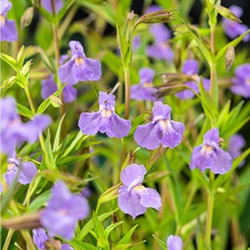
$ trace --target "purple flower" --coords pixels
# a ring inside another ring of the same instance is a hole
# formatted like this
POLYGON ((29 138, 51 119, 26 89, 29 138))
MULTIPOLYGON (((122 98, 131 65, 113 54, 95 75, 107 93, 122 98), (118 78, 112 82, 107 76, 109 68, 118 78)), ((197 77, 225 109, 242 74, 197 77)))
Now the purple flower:
POLYGON ((33 143, 37 141, 40 133, 48 127, 51 121, 50 117, 47 115, 37 115, 30 121, 26 123, 22 123, 21 119, 17 112, 16 108, 16 104, 14 98, 10 97, 5 98, 0 100, 0 118, 1 122, 0 133, 1 140, 0 141, 0 151, 11 156, 15 153, 15 147, 20 145, 25 142, 33 143))
MULTIPOLYGON (((57 85, 54 80, 53 75, 50 75, 48 79, 42 81, 42 86, 41 95, 44 100, 57 91, 57 85)), ((66 103, 72 103, 77 97, 77 90, 72 86, 71 85, 67 85, 63 90, 63 98, 66 103)))
POLYGON ((115 96, 111 94, 107 94, 103 92, 99 92, 99 106, 100 108, 98 112, 84 113, 81 114, 78 125, 81 130, 83 134, 92 135, 96 134, 98 131, 102 133, 106 133, 110 137, 114 137, 121 138, 127 135, 131 128, 131 124, 129 120, 125 120, 118 116, 115 112, 115 96))
POLYGON ((134 134, 134 138, 138 145, 147 149, 152 150, 158 148, 161 143, 163 147, 168 147, 173 148, 177 146, 181 143, 182 137, 184 130, 184 124, 180 122, 176 122, 171 120, 170 114, 172 109, 168 105, 164 105, 161 101, 155 102, 152 110, 153 114, 152 121, 144 125, 138 126, 134 134))
POLYGON ((144 176, 146 173, 146 168, 142 165, 132 164, 123 169, 121 173, 121 180, 123 184, 119 190, 118 203, 119 207, 124 213, 129 214, 135 219, 139 215, 145 213, 147 208, 151 207, 157 210, 161 208, 162 204, 160 195, 157 191, 151 188, 147 188, 140 184, 143 182, 144 176))
POLYGON ((67 81, 70 85, 74 85, 80 81, 84 82, 87 81, 96 81, 100 80, 101 76, 101 65, 99 61, 88 58, 85 55, 84 50, 80 42, 76 41, 70 41, 69 45, 70 47, 72 56, 71 59, 61 66, 60 67, 58 73, 60 79, 62 83, 66 83, 67 81))
POLYGON ((238 66, 235 71, 235 76, 232 80, 233 84, 231 88, 231 91, 236 94, 240 95, 246 98, 250 98, 250 64, 244 64, 239 66, 238 66))
POLYGON ((134 51, 138 49, 139 48, 141 44, 141 40, 140 35, 135 35, 137 36, 134 36, 132 43, 132 47, 134 51))
POLYGON ((131 99, 142 100, 151 100, 153 101, 157 99, 152 95, 152 94, 157 90, 153 88, 153 79, 155 75, 155 71, 149 68, 142 68, 139 72, 140 80, 139 84, 131 86, 131 99))
MULTIPOLYGON (((245 146, 246 142, 243 136, 239 134, 234 134, 236 135, 231 136, 229 140, 228 151, 228 152, 231 156, 233 160, 234 159, 241 155, 241 149, 245 146)), ((246 161, 242 161, 239 165, 240 168, 244 163, 246 161)))
POLYGON ((81 193, 81 195, 82 195, 87 198, 89 198, 91 195, 91 191, 88 187, 84 187, 84 188, 81 193))
MULTIPOLYGON (((33 236, 33 240, 35 244, 38 248, 40 250, 47 249, 44 243, 49 239, 44 228, 37 228, 32 230, 33 236)), ((73 250, 73 248, 68 244, 62 244, 61 246, 61 250, 73 250)))
POLYGON ((21 170, 19 175, 17 181, 18 182, 24 185, 29 184, 37 173, 38 172, 36 167, 34 163, 32 162, 25 162, 21 164, 20 165, 20 161, 14 158, 8 160, 8 169, 6 173, 4 175, 5 181, 6 179, 7 186, 11 186, 12 183, 15 179, 18 173, 20 167, 21 169, 21 170))
POLYGON ((45 245, 44 244, 48 239, 48 237, 46 233, 44 228, 36 228, 38 229, 34 229, 32 230, 33 236, 33 240, 35 244, 39 250, 46 249, 45 245))
POLYGON ((1 36, 0 37, 0 41, 5 41, 12 42, 17 40, 18 36, 16 28, 15 23, 14 21, 8 20, 6 18, 7 13, 12 7, 12 3, 7 0, 1 0, 0 11, 0 32, 1 36))
POLYGON ((214 128, 210 130, 204 135, 204 137, 203 144, 194 148, 192 153, 190 165, 190 169, 193 170, 194 168, 198 168, 203 172, 207 169, 211 169, 212 172, 216 174, 223 174, 229 171, 232 166, 232 158, 229 153, 226 152, 219 147, 219 132, 218 128, 214 128))
POLYGON ((170 235, 167 240, 167 244, 168 250, 182 250, 182 243, 183 245, 181 237, 177 236, 170 235))
MULTIPOLYGON (((198 62, 195 60, 191 59, 185 61, 182 68, 182 72, 187 75, 191 75, 198 74, 198 62)), ((186 99, 193 98, 195 95, 191 90, 187 89, 188 90, 184 90, 178 93, 176 93, 176 96, 181 99, 186 99)), ((199 93, 199 88, 196 82, 193 81, 187 82, 184 84, 191 88, 198 93, 199 93)), ((203 78, 202 81, 203 84, 205 89, 208 91, 210 86, 210 80, 205 78, 203 78)))
MULTIPOLYGON (((45 8, 45 9, 51 13, 53 12, 52 9, 51 0, 41 0, 41 6, 45 8)), ((52 0, 54 1, 56 13, 60 11, 60 10, 63 6, 63 0, 52 0)))
POLYGON ((147 14, 161 10, 162 10, 162 7, 161 7, 157 5, 153 5, 149 7, 148 7, 145 13, 147 14))
POLYGON ((170 47, 168 43, 168 41, 171 36, 171 34, 169 30, 165 25, 161 24, 153 24, 152 26, 151 24, 150 30, 152 34, 154 37, 154 41, 155 41, 153 45, 148 46, 147 51, 147 55, 152 58, 158 59, 162 59, 166 60, 170 62, 173 60, 174 56, 173 52, 170 47))
POLYGON ((42 84, 41 95, 43 99, 46 99, 51 95, 57 91, 57 84, 55 83, 53 75, 49 75, 49 78, 48 78, 44 80, 42 80, 42 84))
MULTIPOLYGON (((226 35, 232 39, 234 39, 240 35, 241 35, 247 31, 248 30, 248 26, 228 19, 223 18, 223 25, 226 35)), ((239 19, 242 16, 243 12, 242 8, 234 5, 229 8, 239 19)), ((250 39, 250 34, 247 34, 243 39, 244 42, 248 42, 250 39)))
POLYGON ((74 235, 74 231, 78 221, 82 219, 86 218, 89 212, 89 206, 87 200, 83 196, 75 194, 71 194, 64 183, 60 181, 55 184, 52 189, 52 196, 48 203, 47 207, 43 211, 40 219, 41 223, 48 231, 49 237, 61 236, 68 240, 72 239, 74 235))

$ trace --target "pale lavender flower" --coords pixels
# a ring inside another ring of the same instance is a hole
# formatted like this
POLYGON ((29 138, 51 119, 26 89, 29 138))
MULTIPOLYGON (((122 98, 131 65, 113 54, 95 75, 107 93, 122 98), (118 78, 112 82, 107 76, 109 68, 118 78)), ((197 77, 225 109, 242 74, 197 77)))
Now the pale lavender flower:
POLYGON ((155 190, 151 188, 147 188, 142 185, 143 180, 146 173, 146 168, 142 165, 132 164, 123 169, 121 173, 121 180, 124 185, 119 188, 118 204, 120 208, 124 213, 129 214, 135 219, 137 216, 142 214, 146 212, 147 208, 151 207, 159 211, 162 205, 161 200, 159 193, 155 190))
POLYGON ((17 40, 18 36, 16 26, 14 21, 8 20, 6 18, 7 13, 12 7, 12 3, 7 0, 1 0, 0 11, 0 41, 5 41, 12 42, 17 40))
MULTIPOLYGON (((199 69, 198 68, 198 63, 197 61, 193 59, 190 59, 185 61, 182 68, 182 72, 187 75, 191 75, 198 74, 199 69)), ((181 99, 189 99, 194 97, 195 95, 191 90, 187 89, 180 92, 176 93, 176 96, 181 99)), ((199 93, 199 88, 196 82, 193 81, 187 82, 184 84, 191 88, 196 92, 199 93)), ((210 80, 205 78, 202 78, 202 82, 204 86, 204 87, 208 92, 210 85, 210 80)))
POLYGON ((155 74, 154 70, 153 70, 149 68, 142 68, 139 72, 140 80, 139 84, 138 84, 131 86, 131 99, 142 100, 148 100, 155 101, 156 99, 152 94, 156 92, 156 90, 157 89, 153 88, 153 81, 155 74))
MULTIPOLYGON (((248 30, 248 26, 240 23, 236 21, 234 21, 227 19, 223 18, 223 27, 226 34, 226 35, 232 39, 234 39, 246 32, 248 30)), ((242 8, 234 5, 229 8, 239 19, 242 16, 243 12, 242 8)), ((243 39, 244 42, 248 42, 250 39, 250 34, 247 34, 243 39)))
MULTIPOLYGON (((51 0, 41 0, 41 6, 45 8, 45 9, 51 13, 53 12, 52 9, 51 0)), ((60 11, 60 10, 63 6, 64 2, 63 4, 63 0, 52 0, 54 1, 56 13, 60 11)))
MULTIPOLYGON (((239 134, 235 134, 229 138, 228 152, 231 156, 233 160, 234 159, 241 155, 241 149, 245 146, 246 142, 243 136, 239 134)), ((239 165, 240 168, 243 165, 245 161, 243 160, 239 165)))
POLYGON ((44 80, 42 80, 42 84, 41 95, 43 99, 46 99, 51 95, 57 91, 57 84, 55 83, 53 75, 49 75, 49 78, 48 78, 44 80))
POLYGON ((118 116, 115 112, 115 96, 111 94, 107 94, 103 92, 99 92, 99 106, 100 108, 98 112, 90 112, 92 113, 87 112, 82 113, 79 120, 78 125, 81 130, 83 134, 92 135, 96 134, 98 131, 102 133, 106 133, 110 137, 114 137, 121 138, 127 135, 131 128, 131 124, 129 120, 125 120, 118 116))
POLYGON ((224 174, 230 170, 232 166, 232 158, 229 153, 226 152, 220 148, 219 141, 219 132, 218 128, 214 128, 210 130, 204 135, 204 137, 203 144, 194 148, 192 153, 190 165, 190 169, 193 170, 194 168, 198 168, 203 172, 207 169, 211 169, 212 172, 216 174, 224 174))
POLYGON ((166 60, 170 62, 173 60, 174 56, 173 52, 170 47, 168 43, 168 41, 171 36, 171 34, 169 30, 165 25, 161 24, 154 24, 150 26, 150 31, 154 37, 154 44, 151 45, 147 47, 147 55, 152 58, 158 59, 162 59, 166 60))
POLYGON ((30 121, 26 123, 23 123, 18 113, 17 112, 15 99, 11 97, 7 97, 0 100, 0 118, 1 122, 0 133, 1 140, 0 141, 0 151, 7 155, 12 156, 15 152, 15 148, 25 142, 33 143, 37 141, 40 133, 48 127, 52 119, 47 115, 37 115, 30 121))
POLYGON ((53 186, 51 199, 49 201, 47 207, 43 211, 40 218, 41 223, 48 231, 48 237, 61 236, 68 240, 72 239, 74 235, 74 231, 78 221, 82 219, 86 218, 89 213, 89 206, 86 198, 80 195, 75 194, 71 194, 67 187, 63 182, 59 181, 53 186))
POLYGON ((184 131, 184 124, 180 122, 176 122, 171 119, 171 109, 168 105, 164 105, 161 101, 155 102, 152 110, 153 114, 152 121, 144 125, 138 126, 134 134, 134 138, 138 145, 149 150, 153 150, 157 148, 162 144, 162 147, 166 147, 175 148, 180 144, 182 139, 182 135, 184 131))
POLYGON ((36 228, 38 229, 34 229, 32 230, 33 236, 33 240, 38 249, 41 250, 46 249, 45 245, 44 244, 48 239, 48 237, 44 228, 36 228))
POLYGON ((38 172, 36 167, 34 163, 32 162, 26 162, 20 163, 18 159, 14 158, 10 158, 12 159, 8 159, 8 168, 7 172, 4 175, 5 181, 6 179, 7 186, 11 186, 11 185, 15 179, 18 174, 19 170, 20 167, 21 169, 21 170, 18 177, 17 182, 21 183, 23 185, 29 184, 37 173, 38 172))
POLYGON ((233 84, 231 88, 231 91, 236 94, 240 95, 246 98, 250 98, 250 64, 244 64, 239 66, 238 66, 235 71, 235 76, 232 80, 233 84))
POLYGON ((91 191, 88 187, 84 187, 84 188, 81 193, 81 195, 82 195, 87 198, 89 198, 91 195, 91 191))
MULTIPOLYGON (((57 85, 54 80, 53 75, 50 75, 49 78, 42 81, 42 86, 41 95, 44 100, 57 91, 57 85)), ((63 98, 66 103, 72 103, 77 97, 77 90, 71 85, 67 85, 63 90, 63 98)))
POLYGON ((170 235, 167 240, 167 244, 168 250, 182 250, 182 245, 183 245, 181 237, 177 236, 170 235))
POLYGON ((134 51, 138 49, 139 48, 141 44, 141 40, 140 35, 135 35, 137 36, 134 36, 132 43, 132 47, 134 51))
MULTIPOLYGON (((32 230, 33 236, 33 240, 35 244, 39 250, 47 249, 44 243, 49 239, 44 228, 37 228, 32 230)), ((62 244, 61 246, 61 250, 73 250, 73 248, 68 244, 62 244)))
POLYGON ((149 6, 146 11, 145 13, 147 14, 161 10, 162 10, 162 7, 161 7, 157 5, 151 5, 153 6, 149 6))
POLYGON ((100 80, 101 76, 101 65, 99 61, 88 58, 85 55, 84 50, 80 42, 76 41, 70 41, 69 45, 70 47, 72 56, 71 59, 64 64, 60 66, 58 73, 60 79, 62 83, 66 83, 67 81, 70 85, 74 85, 80 81, 84 82, 87 81, 96 81, 100 80))

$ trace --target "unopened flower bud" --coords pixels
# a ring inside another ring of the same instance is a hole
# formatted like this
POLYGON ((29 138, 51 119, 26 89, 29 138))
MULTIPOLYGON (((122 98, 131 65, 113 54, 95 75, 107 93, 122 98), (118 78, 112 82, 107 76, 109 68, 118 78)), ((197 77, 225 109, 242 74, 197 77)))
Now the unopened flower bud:
POLYGON ((235 57, 235 50, 233 46, 229 46, 226 52, 225 59, 227 73, 229 71, 234 61, 235 57))

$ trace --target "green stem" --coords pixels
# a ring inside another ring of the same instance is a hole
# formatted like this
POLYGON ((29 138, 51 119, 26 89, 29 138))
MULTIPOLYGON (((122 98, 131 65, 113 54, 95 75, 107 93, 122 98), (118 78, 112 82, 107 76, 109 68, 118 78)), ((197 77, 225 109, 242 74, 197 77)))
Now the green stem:
POLYGON ((10 229, 8 232, 5 242, 3 248, 3 250, 8 250, 9 249, 9 245, 11 241, 12 237, 14 233, 14 230, 10 229))
POLYGON ((31 109, 31 110, 33 113, 34 115, 36 112, 36 111, 32 98, 28 87, 28 84, 26 84, 27 87, 24 88, 27 99, 28 99, 29 105, 31 109))
POLYGON ((214 173, 210 171, 209 176, 210 174, 210 187, 208 197, 207 213, 206 222, 206 227, 205 238, 209 249, 211 249, 211 239, 212 223, 213 215, 214 201, 214 197, 213 182, 215 177, 214 173))
POLYGON ((208 200, 207 214, 206 225, 206 231, 205 238, 208 245, 209 249, 211 249, 211 239, 212 223, 213 214, 214 200, 214 196, 213 192, 210 191, 209 193, 208 200))
POLYGON ((125 119, 129 119, 130 109, 130 72, 128 67, 124 67, 124 71, 125 87, 125 119))
POLYGON ((215 54, 215 26, 211 26, 210 29, 210 42, 212 57, 213 61, 210 65, 210 93, 213 98, 217 106, 218 104, 218 83, 217 76, 216 63, 214 62, 215 54))

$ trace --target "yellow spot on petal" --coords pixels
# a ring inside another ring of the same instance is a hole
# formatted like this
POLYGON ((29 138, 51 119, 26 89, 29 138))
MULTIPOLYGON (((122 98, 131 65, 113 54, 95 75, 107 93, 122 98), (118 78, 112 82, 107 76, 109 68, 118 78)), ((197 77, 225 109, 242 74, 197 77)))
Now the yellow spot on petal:
POLYGON ((76 57, 75 62, 77 66, 85 64, 84 63, 84 59, 82 58, 77 58, 76 57))
POLYGON ((112 115, 112 111, 111 111, 108 109, 103 109, 101 112, 102 117, 104 118, 108 118, 112 115))
POLYGON ((204 154, 211 154, 213 150, 213 147, 208 145, 204 145, 202 148, 201 153, 204 154))
POLYGON ((146 188, 142 185, 138 185, 134 187, 133 190, 134 191, 137 193, 143 192, 146 188))
POLYGON ((142 85, 146 88, 151 88, 152 87, 152 83, 150 82, 146 82, 142 85))
POLYGON ((170 129, 171 129, 171 124, 169 120, 165 120, 161 119, 162 120, 158 120, 158 122, 160 126, 163 131, 170 129))
POLYGON ((4 16, 5 15, 0 15, 0 22, 1 24, 5 24, 5 20, 6 20, 4 16))
POLYGON ((7 165, 7 169, 10 171, 11 170, 15 167, 15 164, 11 162, 12 163, 8 163, 7 165))

